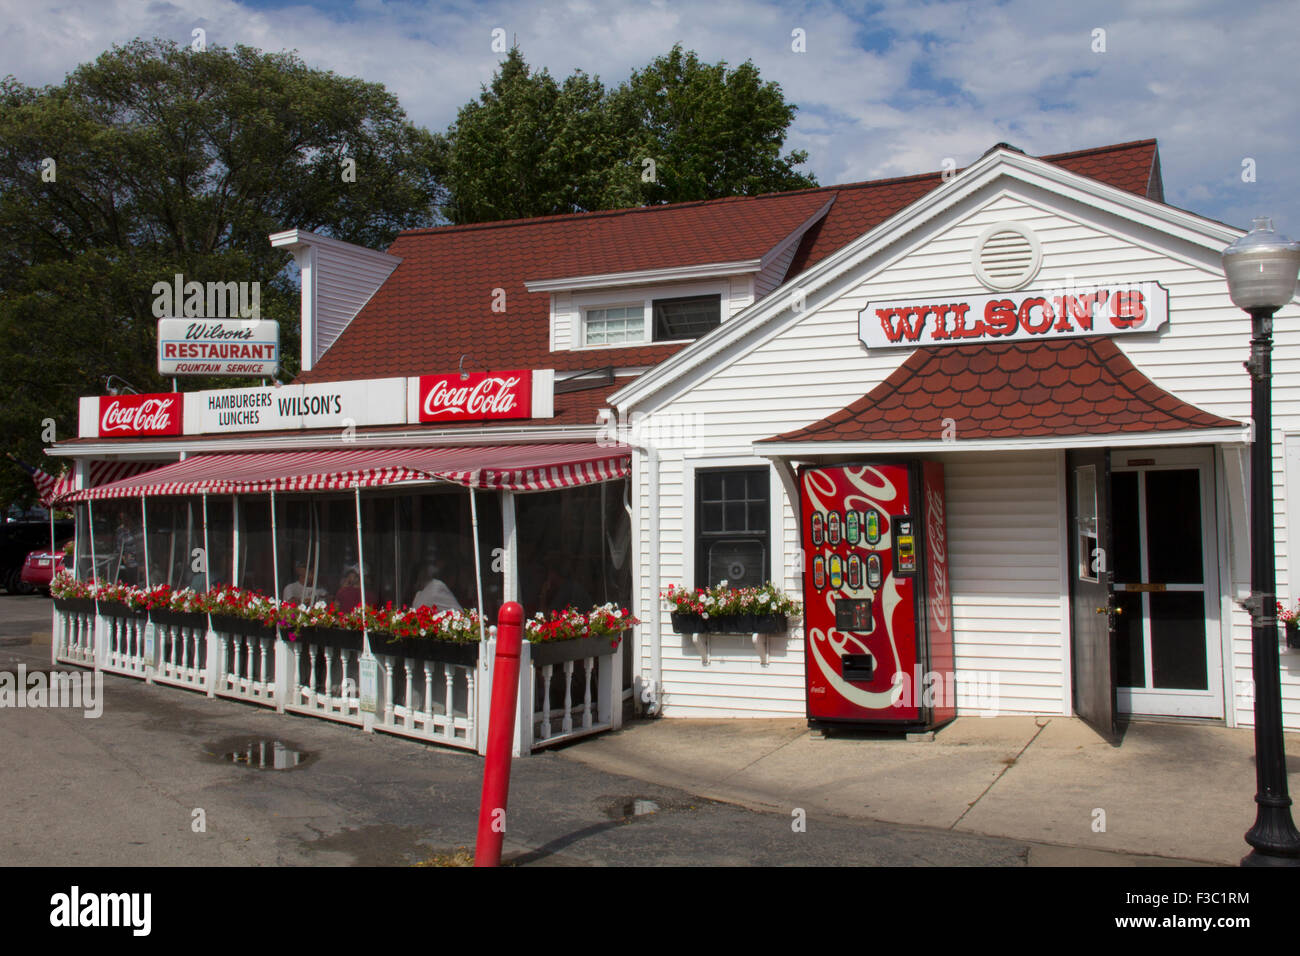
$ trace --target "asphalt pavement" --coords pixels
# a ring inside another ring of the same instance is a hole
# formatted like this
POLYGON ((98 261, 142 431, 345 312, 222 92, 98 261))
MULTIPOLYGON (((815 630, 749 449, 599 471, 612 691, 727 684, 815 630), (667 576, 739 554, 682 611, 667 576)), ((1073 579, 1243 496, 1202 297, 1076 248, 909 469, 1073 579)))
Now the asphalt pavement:
MULTIPOLYGON (((1119 749, 1106 745, 1076 720, 971 717, 925 741, 811 734, 801 721, 633 721, 625 730, 513 761, 505 852, 515 865, 649 866, 912 865, 1149 865, 1234 863, 1246 849, 1239 837, 1254 817, 1250 733, 1202 725, 1133 725, 1119 749)), ((105 674, 103 715, 92 719, 73 709, 0 708, 0 786, 0 866, 411 865, 474 844, 482 766, 476 755, 134 680, 105 674), (284 770, 255 766, 278 746, 284 770)), ((39 597, 1 597, 0 602, 0 671, 49 669, 49 601, 39 597)))

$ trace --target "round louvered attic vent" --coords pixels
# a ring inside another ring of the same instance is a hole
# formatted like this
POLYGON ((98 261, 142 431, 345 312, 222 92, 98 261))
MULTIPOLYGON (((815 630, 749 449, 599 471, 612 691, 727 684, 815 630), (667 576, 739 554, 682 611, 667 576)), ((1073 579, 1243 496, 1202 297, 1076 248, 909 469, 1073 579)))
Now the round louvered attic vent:
POLYGON ((972 261, 976 276, 985 287, 994 291, 1010 291, 1024 288, 1037 274, 1041 264, 1042 253, 1038 238, 1030 229, 1018 223, 1004 222, 989 227, 978 238, 974 246, 972 261))

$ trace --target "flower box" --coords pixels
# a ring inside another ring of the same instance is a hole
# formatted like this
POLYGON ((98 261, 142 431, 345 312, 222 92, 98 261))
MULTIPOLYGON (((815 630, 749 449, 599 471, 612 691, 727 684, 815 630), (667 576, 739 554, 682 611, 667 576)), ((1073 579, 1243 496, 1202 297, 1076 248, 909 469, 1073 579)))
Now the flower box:
POLYGON ((363 645, 363 633, 358 630, 324 627, 305 627, 291 633, 297 642, 311 644, 325 645, 361 652, 363 645))
POLYGON ((211 617, 212 628, 219 633, 261 638, 266 637, 275 637, 277 629, 273 626, 268 626, 253 620, 214 613, 211 617))
POLYGON ((705 619, 700 616, 673 612, 671 616, 672 627, 675 633, 683 634, 696 633, 705 633, 709 631, 710 619, 705 619))
POLYGON ((165 626, 189 628, 206 630, 208 622, 207 614, 199 612, 185 612, 166 609, 154 609, 149 612, 150 620, 157 626, 165 626))
POLYGON ((617 639, 613 636, 604 636, 542 642, 530 642, 530 652, 532 665, 543 666, 588 658, 613 655, 621 635, 617 639))
POLYGON ((426 660, 462 666, 473 667, 478 663, 480 646, 479 641, 463 642, 438 640, 429 638, 406 638, 389 645, 389 650, 385 652, 383 643, 376 644, 372 636, 372 648, 377 653, 392 653, 419 660, 426 660))
POLYGON ((96 614, 96 602, 89 598, 54 598, 54 604, 57 609, 67 612, 85 614, 96 614))
POLYGON ((103 616, 123 618, 143 618, 146 612, 132 608, 124 604, 112 600, 98 602, 98 613, 103 616))
POLYGON ((788 630, 788 616, 781 614, 757 615, 733 615, 711 616, 707 619, 697 615, 671 613, 673 630, 677 633, 717 633, 762 634, 783 633, 788 630))

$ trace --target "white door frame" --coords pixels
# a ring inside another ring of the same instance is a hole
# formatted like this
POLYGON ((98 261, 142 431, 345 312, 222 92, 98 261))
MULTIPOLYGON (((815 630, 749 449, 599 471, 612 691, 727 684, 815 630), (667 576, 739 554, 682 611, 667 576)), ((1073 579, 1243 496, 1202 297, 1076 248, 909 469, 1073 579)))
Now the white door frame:
MULTIPOLYGON (((1219 719, 1225 717, 1223 651, 1223 638, 1220 617, 1220 582, 1216 479, 1213 449, 1197 447, 1168 447, 1112 450, 1112 473, 1196 469, 1200 482, 1203 584, 1177 586, 1177 590, 1202 591, 1204 599, 1207 689, 1203 691, 1117 687, 1117 708, 1120 713, 1142 716, 1180 716, 1219 719)), ((1146 574, 1146 533, 1144 483, 1139 482, 1139 518, 1144 578, 1146 574)), ((1150 613, 1144 613, 1143 629, 1148 649, 1144 659, 1150 683, 1150 613)), ((1116 582, 1117 593, 1128 582, 1116 582)), ((1149 596, 1143 595, 1143 605, 1149 607, 1149 596)))

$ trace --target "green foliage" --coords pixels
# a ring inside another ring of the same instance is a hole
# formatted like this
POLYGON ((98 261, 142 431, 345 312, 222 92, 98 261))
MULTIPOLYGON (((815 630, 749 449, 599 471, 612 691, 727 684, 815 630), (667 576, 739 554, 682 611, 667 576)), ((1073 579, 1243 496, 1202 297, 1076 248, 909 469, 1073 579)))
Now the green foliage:
POLYGON ((709 66, 678 46, 608 92, 597 79, 579 71, 558 85, 546 70, 531 72, 517 48, 511 50, 489 87, 484 88, 478 100, 463 107, 442 142, 447 162, 444 184, 450 193, 443 213, 455 224, 753 194, 815 186, 817 181, 792 169, 807 159, 801 151, 781 157, 781 148, 797 108, 785 102, 778 84, 762 82, 752 61, 730 71, 723 62, 709 66))
MULTIPOLYGON (((104 377, 113 372, 146 392, 171 388, 156 373, 152 284, 182 272, 187 280, 260 282, 262 318, 281 320, 287 374, 296 372, 297 300, 284 251, 270 248, 267 234, 294 226, 381 248, 401 229, 435 222, 440 140, 408 122, 396 99, 379 85, 307 68, 293 53, 267 54, 245 46, 196 52, 163 40, 136 40, 76 69, 59 87, 28 88, 11 76, 0 82, 0 332, 7 347, 0 354, 0 444, 31 462, 49 466, 41 451, 41 420, 55 418, 58 440, 76 436, 76 395, 102 393, 104 377), (356 160, 353 181, 344 176, 344 159, 356 160)), ((31 494, 29 479, 15 468, 0 475, 0 501, 31 494)), ((188 379, 185 388, 247 384, 238 380, 188 379)))

